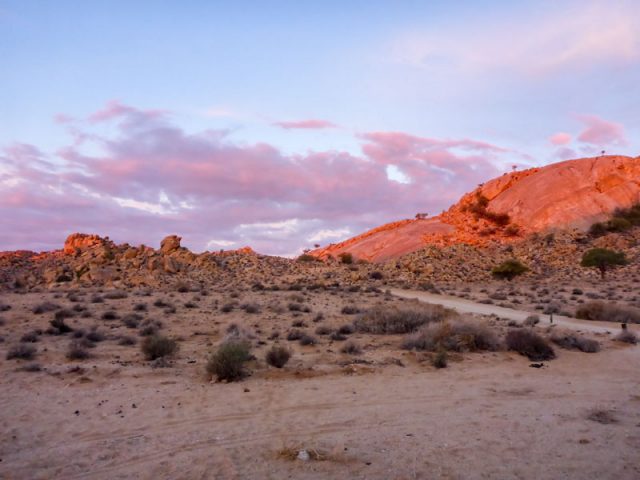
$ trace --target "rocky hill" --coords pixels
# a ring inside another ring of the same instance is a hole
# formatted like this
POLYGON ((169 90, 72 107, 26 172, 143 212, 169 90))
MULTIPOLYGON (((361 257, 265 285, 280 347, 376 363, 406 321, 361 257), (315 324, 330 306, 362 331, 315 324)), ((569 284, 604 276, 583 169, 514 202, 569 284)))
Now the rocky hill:
POLYGON ((607 219, 616 208, 627 208, 640 201, 640 157, 603 156, 595 158, 586 158, 562 162, 543 167, 508 173, 479 186, 438 217, 404 220, 384 225, 345 241, 312 251, 311 254, 323 259, 349 253, 359 259, 376 262, 383 262, 421 249, 428 245, 444 247, 458 244, 485 246, 493 242, 512 243, 520 241, 533 233, 576 228, 582 232, 595 222, 607 219))

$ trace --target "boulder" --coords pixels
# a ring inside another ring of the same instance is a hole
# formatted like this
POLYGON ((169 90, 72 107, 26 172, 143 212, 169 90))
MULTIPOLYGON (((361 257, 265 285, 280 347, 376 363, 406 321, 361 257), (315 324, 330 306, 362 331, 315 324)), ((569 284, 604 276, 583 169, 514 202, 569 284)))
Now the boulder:
POLYGON ((161 241, 161 247, 160 249, 163 254, 168 254, 177 250, 180 248, 181 237, 174 235, 170 235, 166 237, 161 241))

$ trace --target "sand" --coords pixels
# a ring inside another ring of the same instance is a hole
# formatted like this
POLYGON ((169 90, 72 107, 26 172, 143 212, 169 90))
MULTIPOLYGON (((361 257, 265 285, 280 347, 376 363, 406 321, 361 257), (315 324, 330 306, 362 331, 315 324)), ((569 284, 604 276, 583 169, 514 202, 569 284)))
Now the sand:
MULTIPOLYGON (((556 349, 558 358, 537 369, 527 359, 512 352, 470 353, 454 357, 447 369, 435 370, 422 354, 398 350, 396 336, 353 335, 363 346, 362 363, 337 352, 338 346, 323 339, 317 346, 294 347, 294 359, 282 370, 253 365, 254 375, 239 383, 211 383, 203 371, 206 357, 229 321, 258 325, 267 334, 274 322, 282 331, 295 318, 291 312, 250 315, 236 311, 227 317, 203 307, 218 299, 215 293, 201 300, 199 309, 180 309, 171 319, 164 319, 166 333, 182 336, 180 352, 170 368, 153 368, 142 359, 138 347, 122 347, 111 339, 98 344, 91 359, 71 362, 64 358, 65 338, 42 337, 36 361, 47 369, 39 372, 22 371, 25 361, 3 360, 15 337, 39 322, 44 327, 50 317, 28 315, 29 309, 48 294, 6 295, 2 300, 14 307, 4 314, 0 386, 0 478, 197 479, 280 479, 284 478, 425 479, 437 478, 554 479, 563 478, 640 479, 640 347, 615 343, 602 336, 603 351, 593 354, 556 349), (292 459, 302 448, 311 453, 312 461, 292 459)), ((381 300, 377 295, 360 293, 337 295, 318 293, 307 296, 305 302, 326 312, 326 322, 336 326, 346 320, 338 312, 344 302, 365 306, 381 300)), ((132 297, 91 307, 96 310, 129 308, 141 299, 132 297)), ((291 292, 242 295, 266 304, 273 295, 285 303, 291 292)), ((190 293, 173 297, 176 306, 194 295, 190 293)), ((300 316, 311 326, 314 311, 300 316)), ((148 303, 161 294, 143 299, 148 303)))

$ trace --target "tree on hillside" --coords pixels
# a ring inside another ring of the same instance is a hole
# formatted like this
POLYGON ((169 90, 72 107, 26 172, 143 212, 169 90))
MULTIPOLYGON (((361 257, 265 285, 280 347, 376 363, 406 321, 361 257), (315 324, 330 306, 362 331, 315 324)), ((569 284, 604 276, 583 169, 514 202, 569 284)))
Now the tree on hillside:
POLYGON ((524 273, 529 270, 527 266, 524 265, 519 261, 515 259, 510 259, 512 260, 507 260, 501 264, 493 268, 491 272, 495 277, 503 279, 511 280, 515 277, 524 273))
POLYGON ((582 267, 596 268, 600 271, 602 279, 605 279, 606 271, 617 266, 625 265, 628 263, 623 252, 618 252, 602 248, 594 248, 584 253, 581 263, 582 267))

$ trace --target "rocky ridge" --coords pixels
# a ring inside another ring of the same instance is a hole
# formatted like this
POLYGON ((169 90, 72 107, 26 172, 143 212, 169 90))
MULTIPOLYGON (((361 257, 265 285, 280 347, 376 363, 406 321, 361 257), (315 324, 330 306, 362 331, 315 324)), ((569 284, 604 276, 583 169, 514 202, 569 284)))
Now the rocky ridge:
POLYGON ((565 230, 575 228, 584 231, 594 222, 606 219, 617 208, 626 208, 640 201, 640 157, 602 156, 567 161, 532 169, 507 173, 484 184, 462 197, 460 201, 437 217, 402 220, 381 226, 340 243, 309 252, 320 258, 336 257, 344 253, 350 253, 357 258, 375 262, 383 262, 419 250, 428 245, 444 247, 460 244, 486 246, 496 242, 504 244, 515 243, 533 233, 565 230))

